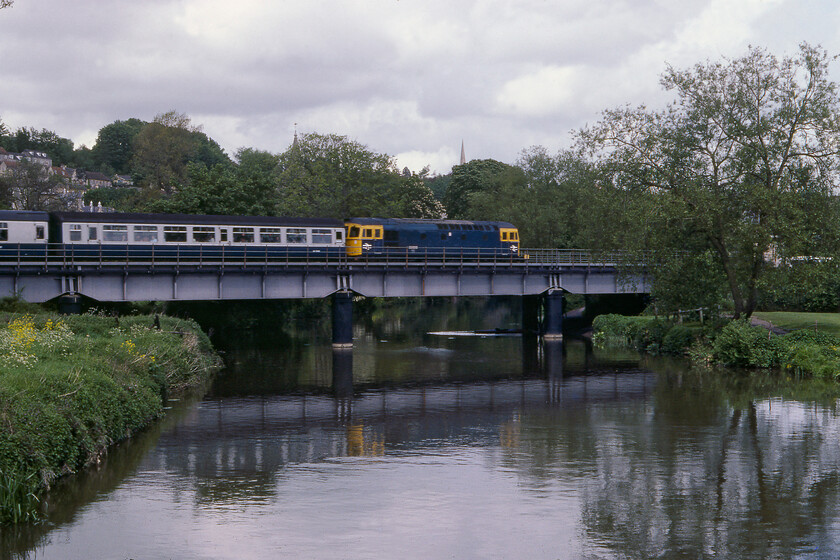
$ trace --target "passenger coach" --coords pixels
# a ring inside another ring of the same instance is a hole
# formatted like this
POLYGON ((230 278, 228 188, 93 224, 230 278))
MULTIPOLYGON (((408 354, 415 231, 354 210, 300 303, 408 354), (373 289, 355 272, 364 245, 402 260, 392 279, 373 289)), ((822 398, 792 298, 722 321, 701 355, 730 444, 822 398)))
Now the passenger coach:
POLYGON ((72 245, 79 250, 86 246, 100 246, 111 249, 111 255, 121 250, 131 250, 133 255, 144 250, 161 254, 167 252, 167 247, 182 254, 198 254, 209 255, 215 252, 229 254, 290 254, 323 253, 330 256, 340 254, 344 247, 344 226, 339 220, 314 218, 258 217, 168 214, 57 212, 52 214, 50 242, 72 245))

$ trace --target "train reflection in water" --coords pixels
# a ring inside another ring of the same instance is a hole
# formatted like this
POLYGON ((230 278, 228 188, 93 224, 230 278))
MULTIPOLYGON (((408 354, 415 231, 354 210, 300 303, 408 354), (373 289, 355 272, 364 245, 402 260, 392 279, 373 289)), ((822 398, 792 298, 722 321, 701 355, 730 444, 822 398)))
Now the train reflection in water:
POLYGON ((158 448, 164 452, 151 459, 159 463, 152 468, 199 476, 224 477, 226 472, 240 476, 248 472, 264 476, 286 465, 315 462, 343 457, 382 455, 386 449, 402 452, 449 445, 454 441, 466 444, 516 446, 519 419, 524 415, 582 407, 600 402, 639 402, 650 396, 655 384, 655 374, 642 370, 630 371, 626 368, 592 374, 563 376, 563 344, 556 342, 543 347, 541 360, 549 370, 540 377, 353 390, 352 352, 338 351, 333 354, 333 394, 270 395, 206 400, 173 431, 162 436, 158 448))

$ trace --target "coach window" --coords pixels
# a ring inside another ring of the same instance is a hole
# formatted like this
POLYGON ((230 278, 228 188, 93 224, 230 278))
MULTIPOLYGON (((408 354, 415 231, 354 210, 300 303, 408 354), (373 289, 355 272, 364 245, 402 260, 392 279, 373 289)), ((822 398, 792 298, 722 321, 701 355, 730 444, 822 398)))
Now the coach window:
POLYGON ((92 241, 96 241, 98 238, 98 231, 96 226, 89 226, 88 229, 88 240, 92 241))
POLYGON ((158 239, 158 230, 157 226, 145 226, 139 225, 134 227, 134 242, 153 243, 157 243, 158 239))
POLYGON ((340 242, 343 238, 343 230, 336 230, 335 233, 336 241, 340 242))
POLYGON ((233 232, 232 241, 236 243, 254 243, 255 239, 254 228, 238 227, 234 227, 233 232))
POLYGON ((287 228, 287 243, 292 244, 306 244, 306 229, 300 228, 287 228))
POLYGON ((313 244, 317 243, 324 244, 332 243, 332 231, 328 229, 312 229, 312 242, 313 244))
POLYGON ((36 239, 41 240, 45 239, 45 226, 41 225, 37 225, 36 228, 36 239))
POLYGON ((114 242, 128 242, 128 227, 124 225, 103 225, 103 241, 114 242))
POLYGON ((71 224, 70 226, 69 237, 70 241, 81 241, 82 235, 82 226, 79 224, 71 224))
POLYGON ((187 240, 187 230, 186 226, 164 226, 164 241, 172 243, 185 243, 187 240))
POLYGON ((197 227, 193 227, 193 240, 198 243, 210 243, 215 242, 215 227, 197 227))
POLYGON ((220 242, 225 243, 228 241, 228 230, 226 229, 221 229, 220 232, 220 242))
POLYGON ((276 228, 266 227, 264 228, 260 228, 260 243, 282 243, 282 228, 276 228))
POLYGON ((0 241, 8 241, 8 223, 6 222, 0 222, 0 241))

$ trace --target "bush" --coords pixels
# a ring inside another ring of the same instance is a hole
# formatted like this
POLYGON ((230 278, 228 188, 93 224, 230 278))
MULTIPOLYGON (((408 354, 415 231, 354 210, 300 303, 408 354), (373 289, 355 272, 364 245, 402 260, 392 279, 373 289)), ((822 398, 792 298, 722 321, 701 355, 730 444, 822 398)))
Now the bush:
POLYGON ((683 355, 687 354, 689 349, 695 341, 701 338, 703 332, 702 328, 696 327, 690 327, 677 324, 670 328, 663 338, 662 345, 662 352, 667 354, 676 355, 683 355))
POLYGON ((729 323, 721 329, 715 338, 713 345, 713 354, 715 361, 727 366, 744 367, 770 367, 777 362, 777 345, 770 340, 769 330, 763 328, 751 326, 747 320, 738 320, 729 323))

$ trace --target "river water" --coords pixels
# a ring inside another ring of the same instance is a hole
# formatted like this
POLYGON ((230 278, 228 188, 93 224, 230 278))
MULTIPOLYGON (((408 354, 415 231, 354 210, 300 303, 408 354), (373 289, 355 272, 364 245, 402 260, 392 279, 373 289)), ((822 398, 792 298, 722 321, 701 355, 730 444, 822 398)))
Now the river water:
POLYGON ((425 302, 381 310, 356 320, 354 352, 332 353, 324 326, 272 333, 257 340, 227 332, 227 367, 204 398, 173 402, 165 420, 112 452, 98 468, 66 481, 49 496, 50 517, 41 525, 2 529, 3 558, 71 559, 456 558, 600 559, 657 558, 836 558, 840 549, 840 424, 835 391, 823 385, 765 375, 690 369, 683 361, 643 358, 626 351, 592 349, 583 340, 544 344, 520 335, 466 335, 459 331, 518 326, 516 303, 425 302))

